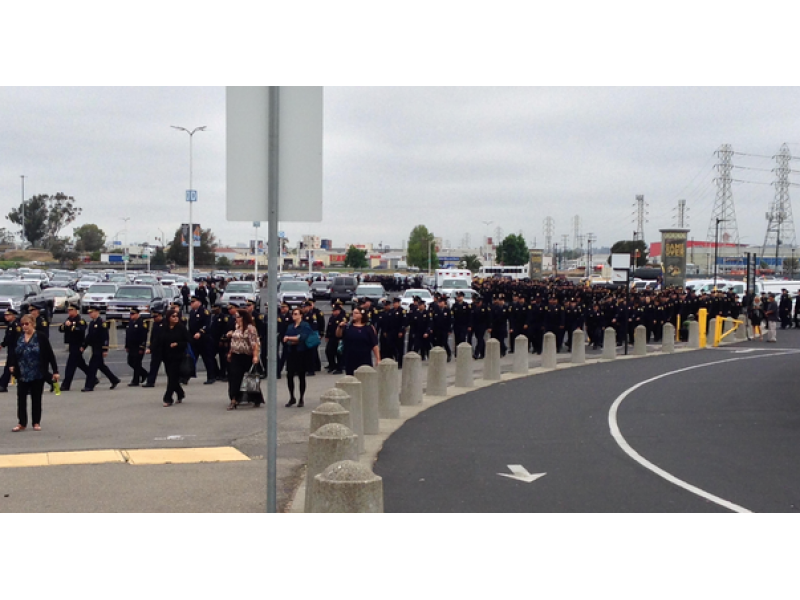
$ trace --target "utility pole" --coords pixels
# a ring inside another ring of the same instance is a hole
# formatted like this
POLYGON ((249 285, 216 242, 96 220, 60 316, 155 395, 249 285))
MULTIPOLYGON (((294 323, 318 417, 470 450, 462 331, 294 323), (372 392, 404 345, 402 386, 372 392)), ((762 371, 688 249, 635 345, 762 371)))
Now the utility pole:
POLYGON ((548 216, 544 220, 545 251, 545 254, 550 254, 552 257, 553 248, 552 243, 552 239, 555 233, 555 227, 553 218, 548 216))
POLYGON ((22 243, 22 249, 24 249, 25 239, 25 202, 24 181, 26 176, 21 175, 22 187, 22 243))
POLYGON ((593 274, 592 253, 592 244, 596 239, 593 233, 588 233, 587 236, 588 251, 587 264, 586 272, 588 277, 593 274))
POLYGON ((709 225, 706 241, 715 240, 715 252, 717 245, 718 238, 721 237, 724 244, 738 244, 739 238, 738 228, 731 188, 732 183, 731 172, 733 167, 732 162, 732 157, 734 153, 730 144, 723 144, 716 153, 720 161, 716 166, 718 175, 715 179, 717 186, 717 192, 714 207, 709 225), (724 224, 719 232, 719 223, 724 224))

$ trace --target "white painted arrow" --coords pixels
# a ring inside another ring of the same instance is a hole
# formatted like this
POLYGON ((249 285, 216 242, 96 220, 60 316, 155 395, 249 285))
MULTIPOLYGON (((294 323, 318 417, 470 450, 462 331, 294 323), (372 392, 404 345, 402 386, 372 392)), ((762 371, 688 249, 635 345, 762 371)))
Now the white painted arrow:
POLYGON ((498 473, 498 475, 527 483, 530 483, 546 475, 546 473, 530 474, 528 470, 521 465, 507 465, 512 474, 502 473, 498 473))

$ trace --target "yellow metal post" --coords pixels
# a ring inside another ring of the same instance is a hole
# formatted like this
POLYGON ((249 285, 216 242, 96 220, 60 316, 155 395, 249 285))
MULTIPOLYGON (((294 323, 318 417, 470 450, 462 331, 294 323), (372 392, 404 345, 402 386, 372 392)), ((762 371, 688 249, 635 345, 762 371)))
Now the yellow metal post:
POLYGON ((681 341, 680 340, 681 318, 679 314, 677 317, 677 325, 675 333, 675 341, 677 342, 681 341))
POLYGON ((707 321, 708 309, 703 308, 698 311, 699 339, 699 346, 701 349, 706 347, 707 341, 707 321))

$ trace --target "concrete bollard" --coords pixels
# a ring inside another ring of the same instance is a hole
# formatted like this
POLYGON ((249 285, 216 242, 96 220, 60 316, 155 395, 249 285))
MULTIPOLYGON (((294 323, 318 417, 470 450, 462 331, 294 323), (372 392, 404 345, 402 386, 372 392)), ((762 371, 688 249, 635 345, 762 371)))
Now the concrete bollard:
POLYGON ((492 338, 487 341, 485 346, 486 348, 484 362, 483 378, 488 381, 497 381, 501 379, 500 350, 500 341, 492 338))
POLYGON ((404 364, 401 377, 400 404, 404 406, 414 406, 422 403, 423 397, 421 359, 420 355, 414 352, 409 352, 404 357, 404 364))
POLYGON ((391 359, 382 359, 378 365, 377 369, 378 375, 379 397, 379 417, 387 419, 396 419, 400 417, 399 382, 399 372, 397 362, 391 359))
POLYGON ((688 348, 693 349, 699 349, 700 345, 700 338, 699 323, 696 321, 688 321, 688 348))
POLYGON ((468 342, 463 342, 458 345, 458 355, 456 359, 456 373, 455 386, 459 388, 470 388, 474 387, 474 381, 472 347, 468 342))
POLYGON ((664 323, 662 330, 662 353, 667 354, 675 353, 675 327, 670 323, 664 323))
POLYGON ((524 335, 518 335, 515 339, 515 351, 513 361, 512 372, 516 374, 528 374, 529 368, 528 338, 524 335))
MULTIPOLYGON (((334 403, 339 405, 347 412, 347 421, 343 423, 353 430, 352 417, 348 407, 350 406, 350 395, 342 389, 334 387, 327 390, 320 396, 320 405, 327 403, 334 403)), ((311 432, 316 431, 312 427, 311 432)))
POLYGON ((573 332, 571 351, 571 364, 583 364, 586 362, 585 353, 585 332, 579 329, 573 332))
POLYGON ((351 460, 343 460, 329 466, 314 478, 314 499, 312 511, 322 513, 383 513, 383 495, 382 478, 376 475, 367 467, 351 460))
POLYGON ((426 395, 431 396, 447 396, 447 358, 446 351, 441 347, 435 347, 431 349, 429 357, 430 361, 427 373, 426 395))
POLYGON ((744 321, 744 324, 740 324, 736 330, 734 334, 735 341, 745 341, 748 339, 747 326, 747 318, 740 315, 739 320, 744 321))
POLYGON ((542 368, 547 369, 557 369, 557 351, 555 334, 551 332, 544 333, 542 357, 542 368))
POLYGON ((341 405, 335 402, 325 402, 312 411, 310 425, 310 434, 316 431, 323 426, 332 423, 336 423, 344 425, 349 428, 350 424, 350 413, 341 405))
POLYGON ((717 321, 716 317, 709 320, 709 326, 706 341, 706 347, 713 347, 715 342, 715 336, 717 321))
POLYGON ((373 435, 378 434, 380 430, 379 421, 378 395, 379 394, 378 383, 378 375, 376 370, 370 366, 364 365, 355 370, 354 375, 361 382, 362 402, 362 411, 365 435, 373 435))
POLYGON ((358 454, 356 436, 350 428, 337 423, 331 423, 321 427, 309 436, 305 502, 304 507, 305 512, 311 512, 313 503, 313 477, 322 472, 329 466, 343 460, 357 460, 358 454))
POLYGON ((365 452, 364 441, 364 423, 363 418, 362 387, 361 382, 353 376, 346 376, 341 378, 335 383, 336 387, 346 392, 350 397, 349 402, 342 403, 342 406, 351 413, 352 430, 358 438, 358 447, 359 453, 365 452))
MULTIPOLYGON (((109 333, 109 349, 119 349, 117 324, 116 320, 111 320, 107 321, 109 333)), ((88 319, 87 324, 88 326, 88 319)))
POLYGON ((615 328, 609 327, 604 330, 604 337, 602 357, 603 360, 616 360, 616 333, 615 328))
POLYGON ((646 339, 647 331, 645 325, 638 325, 634 331, 634 345, 632 354, 635 356, 645 356, 647 353, 646 339))

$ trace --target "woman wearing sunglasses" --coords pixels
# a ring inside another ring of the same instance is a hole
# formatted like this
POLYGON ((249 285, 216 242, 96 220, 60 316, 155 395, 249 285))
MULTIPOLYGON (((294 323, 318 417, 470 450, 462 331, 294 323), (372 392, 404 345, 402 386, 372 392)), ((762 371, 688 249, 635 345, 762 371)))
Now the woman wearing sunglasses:
POLYGON ((167 324, 162 333, 160 341, 163 360, 167 377, 167 387, 163 399, 163 407, 169 407, 173 406, 173 395, 177 395, 177 403, 181 403, 185 397, 185 393, 181 386, 180 379, 180 370, 181 364, 187 352, 187 347, 190 342, 188 330, 182 321, 180 313, 176 310, 171 310, 167 317, 167 324))
POLYGON ((42 396, 45 380, 48 376, 48 366, 53 371, 52 381, 58 381, 58 368, 52 347, 47 336, 43 333, 37 332, 35 319, 30 315, 24 315, 21 319, 22 334, 18 338, 16 342, 15 351, 9 354, 9 370, 17 379, 18 425, 11 430, 15 432, 24 431, 28 426, 27 395, 31 396, 33 430, 37 431, 41 430, 42 396))

